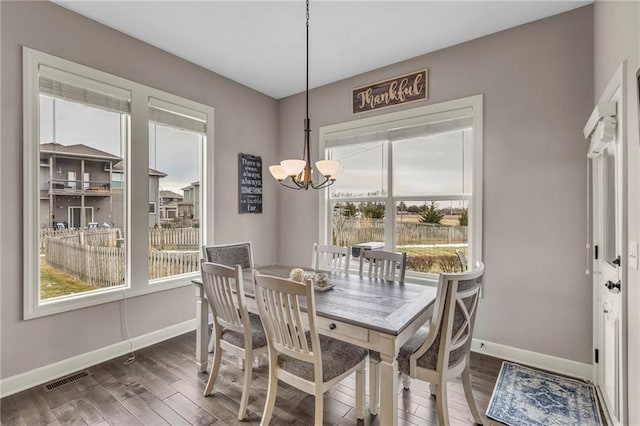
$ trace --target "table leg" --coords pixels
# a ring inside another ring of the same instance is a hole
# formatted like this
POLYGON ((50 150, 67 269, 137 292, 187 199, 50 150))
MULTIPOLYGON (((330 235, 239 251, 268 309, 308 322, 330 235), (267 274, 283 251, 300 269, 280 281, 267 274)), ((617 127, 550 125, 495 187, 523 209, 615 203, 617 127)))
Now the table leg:
POLYGON ((196 361, 198 372, 202 373, 207 371, 208 357, 208 304, 203 294, 203 288, 199 286, 197 287, 196 302, 196 317, 197 321, 196 330, 196 361))
POLYGON ((369 411, 371 415, 377 415, 379 407, 379 394, 380 390, 379 379, 379 361, 371 358, 370 355, 369 362, 369 393, 370 397, 369 402, 369 411))
POLYGON ((398 372, 398 367, 396 357, 392 355, 381 354, 380 371, 379 379, 381 384, 380 389, 380 409, 379 411, 380 425, 396 426, 398 423, 398 382, 397 378, 398 372))

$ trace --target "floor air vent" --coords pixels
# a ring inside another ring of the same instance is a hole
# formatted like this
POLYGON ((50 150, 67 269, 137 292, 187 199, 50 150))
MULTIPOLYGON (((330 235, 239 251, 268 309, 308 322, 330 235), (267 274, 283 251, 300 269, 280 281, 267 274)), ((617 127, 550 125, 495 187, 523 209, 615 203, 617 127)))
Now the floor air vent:
POLYGON ((79 372, 63 378, 56 380, 45 385, 43 385, 44 390, 48 392, 66 384, 81 379, 90 375, 89 371, 84 370, 84 371, 79 372))

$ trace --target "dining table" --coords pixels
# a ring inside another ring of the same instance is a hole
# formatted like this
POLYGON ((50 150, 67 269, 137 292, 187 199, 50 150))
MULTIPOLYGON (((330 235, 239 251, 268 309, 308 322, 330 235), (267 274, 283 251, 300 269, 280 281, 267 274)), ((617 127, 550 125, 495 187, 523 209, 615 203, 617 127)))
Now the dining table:
MULTIPOLYGON (((424 325, 431 316, 437 291, 436 287, 422 284, 404 283, 359 276, 359 274, 329 273, 331 290, 314 292, 317 326, 319 333, 380 353, 379 376, 375 368, 370 368, 370 378, 373 382, 369 408, 370 413, 379 416, 381 425, 396 425, 398 421, 398 369, 397 358, 400 347, 424 325)), ((196 286, 197 327, 196 334, 196 363, 199 372, 206 372, 208 359, 208 321, 209 309, 201 279, 197 278, 192 281, 196 286)), ((250 312, 258 313, 253 280, 254 268, 261 274, 288 278, 293 267, 281 265, 267 265, 243 270, 243 285, 247 306, 250 312)), ((302 269, 314 272, 311 268, 302 269)))

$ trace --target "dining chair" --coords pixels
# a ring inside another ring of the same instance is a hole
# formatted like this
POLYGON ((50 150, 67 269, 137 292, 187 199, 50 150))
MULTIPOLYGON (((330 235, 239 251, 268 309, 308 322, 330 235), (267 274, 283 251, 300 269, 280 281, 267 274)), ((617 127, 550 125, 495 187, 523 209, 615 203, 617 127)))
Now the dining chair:
POLYGON ((463 250, 456 250, 456 254, 460 263, 461 269, 464 273, 468 268, 468 262, 463 250))
MULTIPOLYGON (((244 269, 252 269, 254 266, 251 242, 239 242, 241 243, 236 243, 217 245, 203 245, 202 249, 204 258, 206 261, 232 267, 237 264, 241 266, 244 269)), ((209 342, 208 349, 209 352, 214 352, 215 340, 212 332, 212 336, 209 342)))
POLYGON ((319 334, 316 327, 315 299, 313 286, 287 279, 259 274, 254 270, 254 281, 257 304, 267 337, 269 357, 269 379, 266 402, 261 425, 268 425, 272 417, 276 399, 278 379, 315 397, 315 426, 323 425, 323 393, 352 373, 356 372, 356 412, 358 419, 364 419, 364 361, 368 353, 366 349, 319 334), (306 298, 306 312, 301 309, 300 298, 306 298))
POLYGON ((251 242, 242 242, 237 243, 218 245, 203 245, 203 255, 207 262, 211 262, 233 267, 234 265, 238 264, 244 269, 252 269, 254 266, 251 242))
POLYGON ((361 250, 360 255, 359 270, 360 276, 364 276, 364 267, 365 261, 368 261, 368 277, 373 278, 382 279, 404 283, 407 263, 407 256, 406 252, 399 253, 382 250, 361 250))
POLYGON ((210 395, 218 374, 221 362, 222 349, 244 360, 244 372, 242 393, 238 417, 239 421, 245 417, 252 376, 252 361, 254 356, 259 356, 267 353, 267 339, 259 316, 248 312, 244 293, 242 268, 239 264, 232 267, 203 261, 201 263, 201 269, 203 285, 208 302, 213 314, 213 318, 214 360, 204 392, 204 396, 210 395))
POLYGON ((441 426, 449 425, 447 394, 447 382, 461 375, 466 399, 475 423, 484 423, 473 398, 470 376, 470 350, 480 291, 485 266, 480 262, 475 269, 459 273, 440 273, 433 317, 429 320, 428 329, 421 329, 400 348, 398 359, 398 368, 400 372, 414 378, 429 382, 436 397, 438 418, 441 426))
MULTIPOLYGON (((407 252, 398 253, 382 250, 360 250, 359 263, 359 272, 361 277, 364 276, 364 265, 368 262, 367 276, 371 278, 383 279, 400 283, 404 283, 407 263, 407 252)), ((381 357, 378 351, 370 351, 369 356, 369 381, 370 399, 369 410, 371 414, 377 414, 378 407, 380 366, 381 357)))
POLYGON ((348 273, 350 262, 350 251, 348 247, 329 245, 320 245, 314 242, 313 247, 312 268, 317 269, 324 270, 336 273, 348 273))

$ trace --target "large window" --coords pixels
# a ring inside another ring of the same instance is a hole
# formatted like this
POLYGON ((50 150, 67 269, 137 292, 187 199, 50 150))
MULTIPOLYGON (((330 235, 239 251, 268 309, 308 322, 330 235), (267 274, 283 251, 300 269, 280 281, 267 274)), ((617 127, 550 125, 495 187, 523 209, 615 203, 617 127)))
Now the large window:
POLYGON ((462 268, 456 251, 460 251, 473 262, 481 259, 481 237, 482 97, 475 97, 409 110, 322 128, 320 134, 326 158, 339 160, 345 171, 322 198, 321 205, 325 214, 320 226, 320 238, 327 243, 350 246, 368 243, 372 247, 383 247, 388 250, 408 252, 408 276, 428 278, 442 271, 458 271, 462 268))
POLYGON ((157 282, 168 278, 199 271, 200 247, 200 208, 196 200, 185 199, 185 193, 200 191, 200 155, 204 136, 195 129, 191 130, 180 129, 162 122, 161 117, 157 116, 156 121, 149 124, 149 168, 155 172, 149 175, 150 198, 168 194, 174 194, 175 199, 164 203, 162 212, 169 212, 169 215, 149 216, 149 277, 157 282), (176 217, 175 210, 166 209, 179 206, 185 209, 188 207, 193 214, 176 217))
POLYGON ((208 169, 212 167, 212 149, 206 145, 212 138, 213 109, 133 82, 24 47, 24 170, 25 244, 24 315, 26 319, 119 299, 125 294, 136 295, 187 285, 198 269, 197 248, 202 240, 213 237, 202 213, 207 207, 208 169), (192 219, 187 223, 164 223, 174 219, 182 201, 184 187, 189 187, 189 195, 198 200, 188 206, 192 219), (163 202, 163 193, 172 196, 163 202), (147 108, 132 108, 136 103, 147 108), (147 264, 148 268, 130 267, 147 264))

